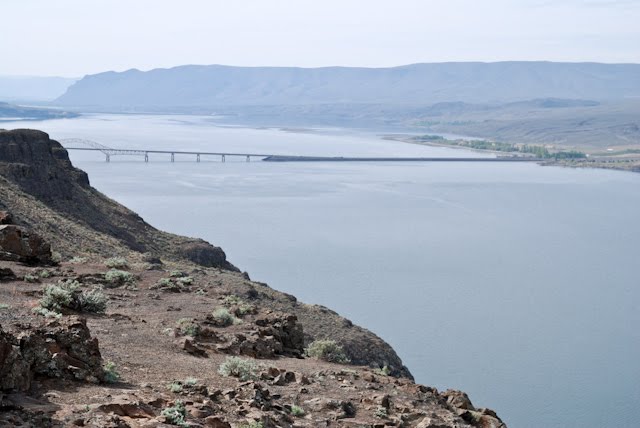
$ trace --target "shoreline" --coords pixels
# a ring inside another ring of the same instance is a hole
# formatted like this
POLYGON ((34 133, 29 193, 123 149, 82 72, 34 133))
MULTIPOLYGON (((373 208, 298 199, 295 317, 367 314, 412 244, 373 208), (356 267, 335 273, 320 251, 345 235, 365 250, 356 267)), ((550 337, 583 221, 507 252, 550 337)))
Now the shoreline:
MULTIPOLYGON (((640 158, 615 159, 601 158, 596 158, 576 159, 572 160, 566 159, 547 159, 537 162, 539 166, 555 166, 573 168, 601 169, 612 170, 627 172, 640 173, 640 158)), ((404 138, 391 135, 384 135, 380 137, 386 140, 433 147, 443 147, 458 150, 463 150, 486 154, 503 155, 514 154, 518 152, 510 152, 491 150, 487 150, 446 143, 440 143, 437 141, 417 141, 410 138, 404 138)), ((448 142, 453 140, 444 140, 448 142)))

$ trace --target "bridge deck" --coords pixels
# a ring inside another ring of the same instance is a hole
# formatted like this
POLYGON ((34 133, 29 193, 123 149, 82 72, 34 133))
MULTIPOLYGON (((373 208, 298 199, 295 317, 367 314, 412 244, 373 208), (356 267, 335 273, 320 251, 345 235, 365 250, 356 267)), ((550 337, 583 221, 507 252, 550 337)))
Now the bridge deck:
POLYGON ((162 150, 128 149, 96 148, 72 147, 66 147, 67 150, 93 151, 98 151, 108 155, 144 155, 146 159, 149 154, 170 154, 173 160, 175 155, 196 155, 200 160, 200 156, 222 156, 223 160, 227 156, 235 156, 248 158, 253 157, 263 158, 262 160, 268 162, 538 162, 542 160, 538 158, 520 156, 504 157, 391 157, 345 157, 301 156, 248 153, 218 152, 186 151, 162 150))

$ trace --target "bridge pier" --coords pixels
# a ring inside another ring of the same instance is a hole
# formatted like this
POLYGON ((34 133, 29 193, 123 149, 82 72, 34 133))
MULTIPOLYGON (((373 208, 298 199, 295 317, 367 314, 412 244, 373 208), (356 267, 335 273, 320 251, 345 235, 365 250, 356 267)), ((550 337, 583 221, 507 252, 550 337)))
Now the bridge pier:
POLYGON ((149 162, 149 158, 148 153, 145 153, 144 157, 145 163, 148 163, 149 162))
POLYGON ((106 162, 110 162, 110 156, 109 154, 105 154, 106 158, 106 162))
POLYGON ((199 163, 201 161, 200 154, 197 154, 197 162, 199 163))
POLYGON ((246 162, 250 162, 250 157, 248 154, 246 157, 246 162))
POLYGON ((224 153, 222 156, 221 154, 221 160, 223 163, 226 162, 224 153))
POLYGON ((171 162, 174 162, 175 160, 175 153, 171 153, 171 162))

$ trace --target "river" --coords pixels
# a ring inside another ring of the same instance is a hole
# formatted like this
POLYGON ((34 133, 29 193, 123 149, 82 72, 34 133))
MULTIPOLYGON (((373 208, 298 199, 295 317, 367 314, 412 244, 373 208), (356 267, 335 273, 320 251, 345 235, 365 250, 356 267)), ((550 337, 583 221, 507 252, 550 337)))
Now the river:
MULTIPOLYGON (((640 174, 614 171, 544 167, 533 164, 417 163, 270 163, 227 158, 227 162, 183 156, 170 163, 168 156, 154 155, 146 165, 140 157, 114 158, 108 164, 100 154, 71 152, 74 163, 88 172, 93 186, 132 209, 156 227, 176 233, 201 237, 224 248, 231 261, 253 277, 306 302, 325 305, 375 332, 392 344, 420 383, 467 391, 476 405, 494 408, 511 428, 571 427, 637 427, 640 402, 640 295, 637 248, 640 241, 640 174)), ((113 147, 256 152, 327 156, 480 156, 475 153, 384 140, 373 134, 334 129, 293 132, 220 126, 213 117, 104 115, 41 122, 3 123, 2 128, 33 127, 49 132, 54 138, 84 137, 113 147)))

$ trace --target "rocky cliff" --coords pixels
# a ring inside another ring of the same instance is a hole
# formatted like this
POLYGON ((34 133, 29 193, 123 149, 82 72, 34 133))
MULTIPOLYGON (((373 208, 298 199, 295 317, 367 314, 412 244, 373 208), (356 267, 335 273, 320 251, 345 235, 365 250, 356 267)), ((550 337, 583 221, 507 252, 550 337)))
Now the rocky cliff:
POLYGON ((464 393, 453 391, 439 392, 433 388, 415 384, 397 354, 380 338, 324 307, 303 304, 293 297, 252 281, 227 261, 222 250, 205 242, 158 231, 135 214, 90 187, 87 175, 72 166, 65 150, 43 132, 27 130, 0 131, 0 375, 0 426, 74 426, 119 427, 184 426, 243 427, 391 426, 414 427, 504 427, 493 411, 474 407, 464 393))

